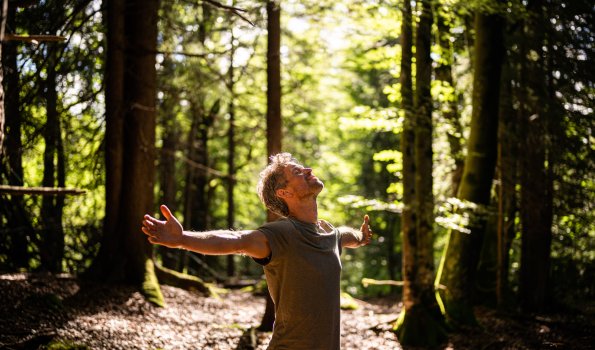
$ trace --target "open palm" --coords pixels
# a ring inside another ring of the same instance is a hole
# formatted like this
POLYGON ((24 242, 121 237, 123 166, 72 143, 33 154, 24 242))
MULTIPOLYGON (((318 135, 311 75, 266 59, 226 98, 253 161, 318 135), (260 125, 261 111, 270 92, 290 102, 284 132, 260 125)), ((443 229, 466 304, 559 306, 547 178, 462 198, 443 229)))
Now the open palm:
POLYGON ((183 236, 183 228, 179 221, 175 218, 167 206, 161 204, 160 209, 166 220, 159 220, 149 215, 145 215, 144 217, 142 230, 148 237, 149 242, 166 246, 172 248, 180 247, 183 236))

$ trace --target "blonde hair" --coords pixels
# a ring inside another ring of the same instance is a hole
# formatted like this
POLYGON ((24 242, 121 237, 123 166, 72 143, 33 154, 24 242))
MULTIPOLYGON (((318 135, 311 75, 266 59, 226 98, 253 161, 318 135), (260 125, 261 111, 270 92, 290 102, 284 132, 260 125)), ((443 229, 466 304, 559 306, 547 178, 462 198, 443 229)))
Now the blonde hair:
POLYGON ((276 193, 277 190, 283 188, 287 185, 287 179, 285 178, 284 169, 291 163, 299 164, 295 158, 289 153, 280 153, 270 156, 270 162, 266 168, 261 171, 259 181, 257 187, 257 192, 260 199, 266 207, 268 209, 278 215, 285 216, 289 215, 289 210, 284 200, 278 197, 276 193))

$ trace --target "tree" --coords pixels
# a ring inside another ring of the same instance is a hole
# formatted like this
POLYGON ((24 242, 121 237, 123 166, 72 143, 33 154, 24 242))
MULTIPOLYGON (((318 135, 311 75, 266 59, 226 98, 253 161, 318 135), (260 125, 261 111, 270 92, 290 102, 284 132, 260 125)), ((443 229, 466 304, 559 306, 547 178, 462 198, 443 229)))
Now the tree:
MULTIPOLYGON (((4 72, 3 67, 0 63, 0 157, 3 153, 3 144, 5 136, 5 93, 3 84, 4 76, 4 72)), ((4 46, 5 31, 7 18, 8 14, 8 0, 2 0, 2 8, 0 8, 0 57, 2 57, 2 46, 4 46)))
POLYGON ((155 109, 156 87, 155 54, 156 50, 158 1, 112 0, 107 5, 108 44, 106 102, 106 167, 107 171, 106 198, 106 214, 103 239, 101 249, 94 263, 93 275, 114 282, 124 282, 142 285, 142 291, 154 302, 161 305, 163 300, 154 272, 150 245, 139 231, 139 222, 145 213, 150 211, 153 206, 153 178, 155 174, 155 109))
POLYGON ((402 100, 405 117, 401 139, 401 149, 403 156, 403 204, 402 221, 403 243, 403 310, 396 325, 396 329, 400 342, 405 345, 424 346, 435 346, 447 338, 442 323, 442 316, 435 297, 434 287, 433 237, 432 150, 432 100, 430 92, 431 70, 430 46, 432 19, 431 5, 429 1, 421 1, 421 13, 416 36, 416 85, 414 98, 412 98, 411 61, 412 30, 411 25, 411 6, 409 1, 404 1, 401 43, 402 51, 401 77, 402 100), (412 101, 415 105, 415 115, 412 108, 412 101))
POLYGON ((553 209, 553 170, 555 163, 550 145, 547 140, 551 138, 552 133, 550 128, 551 110, 547 88, 548 84, 546 79, 548 75, 547 54, 542 48, 547 42, 543 28, 546 28, 544 12, 546 4, 539 0, 531 0, 527 4, 528 16, 523 26, 525 35, 522 52, 533 57, 523 60, 521 69, 522 99, 520 129, 522 143, 520 184, 522 241, 521 258, 520 291, 521 306, 528 311, 543 311, 549 297, 550 252, 552 237, 553 209))
MULTIPOLYGON (((269 0, 267 3, 267 29, 268 33, 267 52, 267 111, 266 116, 267 154, 267 158, 282 151, 282 127, 281 104, 281 70, 280 51, 281 33, 280 20, 281 8, 279 0, 269 0)), ((266 305, 264 314, 259 329, 263 331, 268 331, 272 330, 275 318, 274 307, 274 303, 267 289, 266 296, 266 305)), ((278 217, 269 210, 267 214, 268 221, 273 221, 278 217)))
POLYGON ((483 240, 486 208, 489 204, 497 152, 497 134, 501 69, 504 50, 503 41, 503 19, 499 14, 475 13, 475 29, 476 33, 474 53, 475 68, 473 78, 473 107, 470 136, 467 145, 467 155, 462 179, 457 197, 465 203, 471 203, 468 207, 471 211, 477 208, 475 213, 470 213, 471 217, 467 231, 451 229, 447 245, 444 252, 437 279, 446 289, 439 293, 446 311, 447 319, 453 325, 468 325, 476 323, 472 309, 475 284, 475 273, 483 240))
POLYGON ((517 196, 515 188, 518 181, 517 177, 518 161, 516 157, 518 153, 518 128, 512 103, 512 86, 511 78, 512 74, 510 62, 506 62, 503 67, 500 97, 501 101, 499 109, 498 128, 498 153, 497 170, 498 178, 497 195, 498 199, 497 248, 496 288, 495 292, 497 305, 501 307, 505 305, 509 291, 509 282, 510 248, 516 231, 515 220, 517 209, 517 196))
MULTIPOLYGON (((23 117, 20 108, 20 83, 19 72, 17 64, 18 42, 2 42, 2 60, 3 78, 2 82, 5 92, 4 109, 6 118, 4 131, 5 135, 5 140, 2 146, 2 161, 0 165, 0 174, 10 186, 24 186, 23 151, 22 131, 23 117)), ((6 227, 9 231, 6 236, 7 244, 2 246, 7 247, 7 255, 12 269, 29 267, 29 254, 27 250, 28 242, 35 235, 29 214, 26 210, 23 197, 19 195, 11 195, 9 200, 4 201, 0 210, 6 219, 6 227)), ((6 21, 8 28, 16 28, 16 6, 8 6, 6 21)))
MULTIPOLYGON (((49 44, 47 50, 48 54, 47 75, 45 87, 46 105, 46 123, 43 130, 45 145, 43 178, 42 183, 44 187, 65 187, 65 158, 62 135, 57 87, 57 59, 59 46, 49 44)), ((42 268, 50 272, 58 273, 62 271, 62 261, 64 254, 64 233, 62 219, 62 215, 64 204, 64 196, 44 196, 42 200, 41 217, 44 229, 41 237, 40 254, 42 268)))
POLYGON ((456 196, 463 170, 464 164, 462 138, 463 132, 457 105, 458 95, 453 77, 453 66, 454 56, 450 30, 454 16, 448 14, 448 8, 444 5, 438 5, 436 8, 436 23, 438 42, 440 57, 436 63, 435 74, 436 83, 441 85, 440 92, 440 111, 444 119, 449 125, 449 131, 447 137, 450 148, 450 153, 454 161, 454 168, 452 172, 451 182, 452 196, 456 196))

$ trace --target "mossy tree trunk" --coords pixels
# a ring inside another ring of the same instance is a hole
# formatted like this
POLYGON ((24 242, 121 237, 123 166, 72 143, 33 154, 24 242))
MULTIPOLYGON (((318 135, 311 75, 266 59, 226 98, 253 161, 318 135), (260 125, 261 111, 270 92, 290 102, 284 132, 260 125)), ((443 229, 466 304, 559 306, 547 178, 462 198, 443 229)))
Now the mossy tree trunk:
POLYGON ((431 74, 431 63, 430 52, 432 17, 430 1, 421 1, 422 12, 417 32, 416 49, 416 58, 417 66, 415 100, 413 101, 411 71, 412 49, 412 17, 410 1, 404 1, 401 43, 402 51, 401 73, 402 109, 406 112, 401 139, 401 149, 403 157, 403 198, 404 206, 402 214, 403 249, 403 310, 395 326, 395 330, 402 345, 436 346, 446 339, 446 334, 442 321, 442 316, 436 300, 434 290, 433 233, 432 154, 432 101, 430 92, 431 74), (412 113, 414 102, 416 114, 412 113))
POLYGON ((473 311, 473 299, 475 284, 475 273, 482 243, 485 224, 483 213, 489 203, 497 154, 497 134, 501 69, 504 51, 503 38, 503 20, 499 15, 478 13, 475 17, 475 67, 473 79, 473 107, 470 136, 468 142, 464 171, 457 198, 468 203, 471 217, 466 232, 451 230, 437 278, 438 282, 446 287, 446 290, 440 293, 449 323, 453 325, 476 325, 476 320, 473 311))
POLYGON ((149 300, 163 306, 163 298, 155 274, 152 258, 152 248, 138 228, 144 214, 152 210, 155 169, 156 77, 155 63, 158 1, 123 0, 112 0, 107 3, 108 44, 106 100, 106 169, 107 173, 106 194, 106 214, 102 246, 91 270, 92 277, 113 282, 137 284, 149 300))

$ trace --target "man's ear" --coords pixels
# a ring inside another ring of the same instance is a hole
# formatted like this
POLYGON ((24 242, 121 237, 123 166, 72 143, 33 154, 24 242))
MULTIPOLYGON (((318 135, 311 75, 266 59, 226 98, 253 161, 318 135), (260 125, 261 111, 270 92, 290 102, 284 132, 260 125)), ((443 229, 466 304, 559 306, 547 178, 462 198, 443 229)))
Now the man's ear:
POLYGON ((276 195, 280 198, 285 199, 283 198, 288 198, 292 196, 292 192, 287 190, 288 189, 283 188, 282 189, 278 189, 276 192, 276 195))

